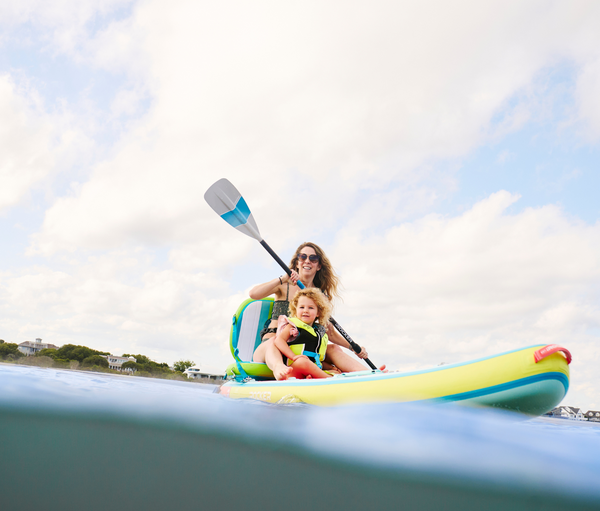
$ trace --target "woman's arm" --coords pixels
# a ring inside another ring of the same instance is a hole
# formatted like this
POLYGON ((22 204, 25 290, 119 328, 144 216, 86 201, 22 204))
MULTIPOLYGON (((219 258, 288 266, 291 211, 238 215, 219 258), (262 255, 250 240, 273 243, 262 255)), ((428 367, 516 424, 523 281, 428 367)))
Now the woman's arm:
POLYGON ((327 326, 327 335, 330 341, 344 348, 348 349, 352 352, 352 349, 350 345, 333 326, 330 322, 327 326))
POLYGON ((357 354, 354 351, 347 340, 333 327, 330 323, 327 328, 327 334, 330 341, 338 345, 347 349, 353 353, 355 353, 359 358, 363 359, 368 357, 368 354, 365 348, 361 346, 361 352, 357 354))
MULTIPOLYGON (((278 299, 281 294, 281 288, 282 286, 279 277, 275 279, 255 286, 250 290, 249 295, 251 299, 255 300, 259 300, 265 298, 270 295, 275 294, 278 299)), ((284 277, 281 277, 282 282, 284 277)))
POLYGON ((284 285, 290 280, 295 285, 299 277, 296 271, 292 271, 292 278, 286 274, 265 283, 254 286, 249 293, 250 299, 259 300, 271 295, 275 294, 277 300, 281 300, 285 296, 284 285))

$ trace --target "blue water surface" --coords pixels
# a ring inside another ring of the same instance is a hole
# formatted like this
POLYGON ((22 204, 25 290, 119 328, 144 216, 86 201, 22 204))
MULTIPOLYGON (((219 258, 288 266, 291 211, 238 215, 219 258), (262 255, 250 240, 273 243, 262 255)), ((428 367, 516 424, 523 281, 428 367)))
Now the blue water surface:
POLYGON ((341 464, 373 469, 437 475, 449 481, 466 481, 503 487, 533 489, 553 494, 600 503, 600 427, 594 423, 530 417, 489 409, 474 409, 455 405, 393 404, 362 405, 327 408, 298 404, 274 405, 248 400, 231 400, 214 393, 214 385, 85 372, 0 364, 0 410, 52 411, 61 414, 85 414, 90 417, 121 417, 141 425, 149 422, 176 425, 192 431, 214 430, 220 434, 257 443, 264 442, 318 459, 337 460, 341 464), (319 432, 319 442, 314 442, 313 432, 319 432))

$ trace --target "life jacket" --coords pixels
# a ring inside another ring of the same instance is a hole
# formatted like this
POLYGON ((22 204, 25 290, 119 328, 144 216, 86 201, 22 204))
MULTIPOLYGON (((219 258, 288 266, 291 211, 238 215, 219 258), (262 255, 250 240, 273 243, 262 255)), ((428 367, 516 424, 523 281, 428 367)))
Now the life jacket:
MULTIPOLYGON (((286 320, 297 328, 292 328, 292 337, 287 343, 294 354, 299 355, 305 355, 315 363, 318 367, 322 369, 322 361, 324 360, 327 348, 328 338, 324 328, 316 323, 314 328, 295 317, 290 317, 286 320)), ((292 361, 283 356, 284 362, 288 365, 292 365, 292 361)))

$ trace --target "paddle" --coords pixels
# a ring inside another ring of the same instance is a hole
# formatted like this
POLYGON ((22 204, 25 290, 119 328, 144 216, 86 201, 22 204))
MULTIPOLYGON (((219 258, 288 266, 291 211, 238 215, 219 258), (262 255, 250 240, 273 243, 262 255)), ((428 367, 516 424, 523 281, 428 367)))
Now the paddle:
MULTIPOLYGON (((230 225, 244 234, 257 240, 277 262, 290 277, 292 272, 286 264, 271 248, 261 236, 259 230, 246 202, 239 192, 231 182, 223 178, 213 184, 205 193, 204 197, 206 201, 213 210, 230 225)), ((361 347, 356 343, 350 337, 334 318, 330 318, 330 322, 347 341, 354 351, 359 354, 361 347)), ((367 358, 364 359, 373 370, 377 369, 375 365, 367 358)), ((299 280, 297 285, 302 289, 306 288, 299 280)))

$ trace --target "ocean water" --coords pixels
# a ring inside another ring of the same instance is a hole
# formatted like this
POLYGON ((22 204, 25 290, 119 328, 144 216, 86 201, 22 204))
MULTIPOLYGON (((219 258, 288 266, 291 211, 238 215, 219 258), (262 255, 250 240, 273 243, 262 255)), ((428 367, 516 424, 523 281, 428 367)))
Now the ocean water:
POLYGON ((362 509, 380 504, 408 509, 562 509, 573 504, 582 509, 600 509, 600 426, 592 423, 543 418, 532 419, 518 414, 453 405, 385 404, 322 408, 301 404, 272 405, 255 401, 231 400, 214 393, 213 385, 0 364, 0 509, 129 509, 134 508, 161 509, 166 507, 243 506, 250 509, 307 509, 362 509), (107 508, 107 494, 117 495, 107 508))

